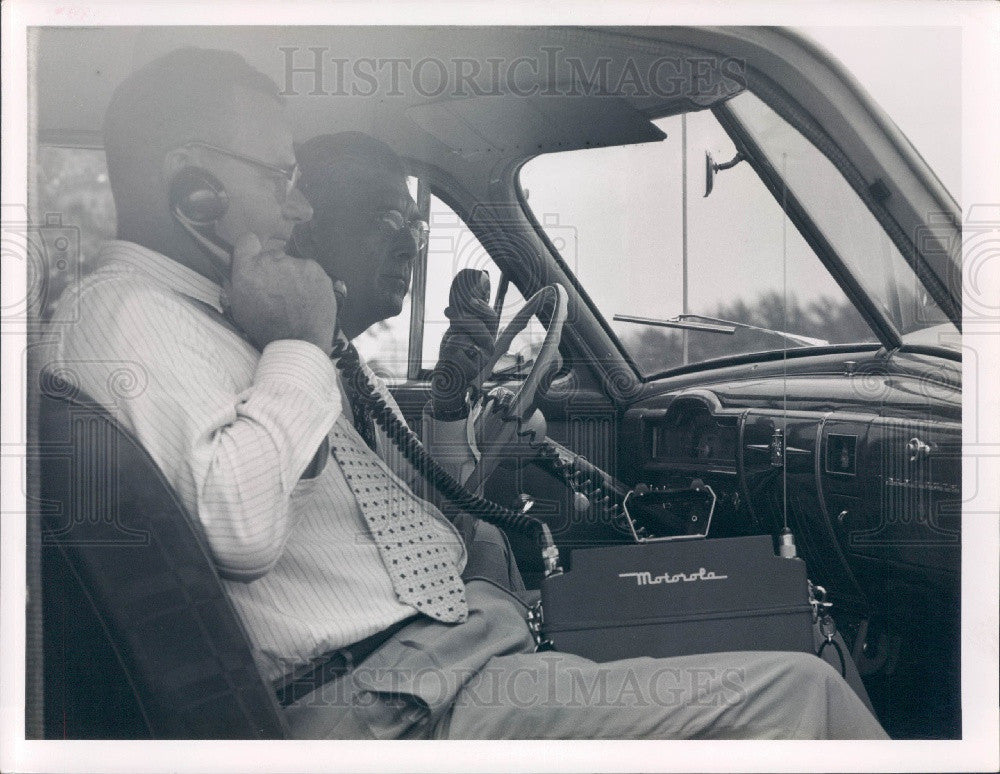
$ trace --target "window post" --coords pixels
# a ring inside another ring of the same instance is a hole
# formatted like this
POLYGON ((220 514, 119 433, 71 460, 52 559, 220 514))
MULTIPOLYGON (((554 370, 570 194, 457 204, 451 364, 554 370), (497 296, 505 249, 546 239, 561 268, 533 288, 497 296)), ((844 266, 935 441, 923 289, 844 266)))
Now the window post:
MULTIPOLYGON (((417 380, 421 372, 425 309, 428 245, 425 245, 419 252, 413 268, 411 287, 411 311, 408 356, 407 380, 417 380)), ((430 190, 422 177, 418 182, 416 201, 420 216, 425 222, 429 222, 430 200, 430 190)))

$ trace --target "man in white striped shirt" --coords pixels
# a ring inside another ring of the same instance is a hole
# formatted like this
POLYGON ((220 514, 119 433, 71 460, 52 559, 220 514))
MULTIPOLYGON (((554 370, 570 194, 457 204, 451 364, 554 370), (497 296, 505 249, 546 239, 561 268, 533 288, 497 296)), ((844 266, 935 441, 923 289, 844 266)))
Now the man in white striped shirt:
MULTIPOLYGON (((358 738, 435 737, 676 737, 718 736, 885 737, 881 729, 847 685, 821 660, 801 654, 745 653, 597 664, 568 654, 535 654, 519 597, 497 584, 471 579, 464 587, 467 610, 456 623, 441 623, 401 600, 347 476, 325 451, 330 438, 344 438, 364 449, 330 356, 337 304, 331 279, 315 261, 285 253, 291 230, 311 217, 311 207, 297 189, 291 140, 275 85, 234 54, 186 49, 158 60, 127 79, 111 102, 105 128, 109 170, 118 213, 120 239, 104 247, 98 268, 57 308, 52 329, 57 338, 49 361, 113 413, 149 451, 200 526, 268 681, 280 679, 326 654, 402 626, 359 667, 290 704, 287 716, 295 735, 358 738), (191 194, 191 180, 219 206, 207 231, 183 208, 204 209, 205 202, 191 194), (125 365, 142 387, 122 396, 110 377, 125 365), (587 699, 580 702, 577 686, 586 686, 587 699)), ((457 573, 465 568, 469 552, 459 532, 431 504, 410 495, 427 518, 430 537, 457 573)), ((407 471, 367 452, 368 463, 405 490, 407 471)), ((392 302, 406 292, 402 271, 373 283, 392 302)), ((372 230, 364 238, 390 256, 403 254, 392 234, 372 230)), ((358 281, 347 297, 361 298, 372 283, 358 281)), ((345 328, 363 322, 363 314, 344 312, 345 328)), ((411 228, 395 231, 402 241, 417 239, 411 228)), ((446 437, 449 422, 439 422, 434 436, 446 437)), ((464 438, 464 419, 451 422, 464 438)), ((384 437, 377 447, 389 458, 384 437)))
MULTIPOLYGON (((288 188, 275 170, 296 163, 276 87, 234 55, 186 49, 154 63, 123 84, 108 112, 106 150, 118 212, 119 240, 104 244, 95 271, 61 300, 50 328, 59 334, 51 360, 138 437, 200 523, 220 573, 258 651, 264 676, 272 681, 317 656, 371 636, 416 613, 397 598, 351 492, 337 466, 313 459, 334 423, 355 434, 330 355, 337 306, 331 280, 316 263, 284 254, 293 225, 311 217, 311 208, 297 188, 288 188), (231 271, 177 225, 168 188, 179 173, 203 169, 225 186, 229 209, 215 225, 216 237, 235 244, 231 271), (126 400, 114 391, 110 376, 124 364, 144 386, 126 400), (155 104, 175 123, 165 125, 156 111, 139 112, 155 104)), ((456 529, 438 513, 432 524, 458 572, 466 562, 466 549, 456 529)), ((413 476, 395 459, 399 475, 413 476)))

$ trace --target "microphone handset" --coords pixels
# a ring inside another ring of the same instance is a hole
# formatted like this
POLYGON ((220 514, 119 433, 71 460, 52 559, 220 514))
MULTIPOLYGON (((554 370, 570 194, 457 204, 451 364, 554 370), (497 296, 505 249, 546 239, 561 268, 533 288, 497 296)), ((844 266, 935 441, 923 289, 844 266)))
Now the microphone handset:
MULTIPOLYGON (((521 512, 505 507, 473 493, 441 466, 427 451, 413 430, 398 418, 393 410, 379 394, 362 367, 359 354, 354 346, 337 327, 331 356, 343 379, 349 386, 348 392, 363 404, 361 408, 369 415, 420 474, 434 486, 436 490, 459 509, 501 528, 517 531, 535 539, 540 547, 546 576, 561 572, 558 552, 547 524, 536 517, 527 514, 530 501, 521 512)), ((537 440, 534 431, 521 431, 522 418, 509 412, 508 407, 502 401, 493 401, 492 411, 501 413, 503 421, 518 423, 518 436, 528 437, 529 444, 538 454, 538 461, 544 464, 577 495, 606 509, 613 524, 619 524, 624 517, 621 492, 609 476, 581 457, 568 452, 547 439, 537 440)), ((342 282, 334 281, 339 305, 346 291, 342 282)), ((483 394, 478 398, 484 405, 493 400, 489 395, 483 394)))

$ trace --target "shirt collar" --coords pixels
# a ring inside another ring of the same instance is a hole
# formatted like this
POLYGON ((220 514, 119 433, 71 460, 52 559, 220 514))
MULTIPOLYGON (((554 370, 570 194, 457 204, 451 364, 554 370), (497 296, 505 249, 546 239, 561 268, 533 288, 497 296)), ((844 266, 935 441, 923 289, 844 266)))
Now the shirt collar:
POLYGON ((109 240, 101 246, 98 259, 101 266, 113 262, 126 264, 131 268, 142 272, 158 283, 170 289, 208 305, 222 313, 220 299, 221 289, 219 285, 184 265, 155 251, 131 242, 120 240, 109 240))

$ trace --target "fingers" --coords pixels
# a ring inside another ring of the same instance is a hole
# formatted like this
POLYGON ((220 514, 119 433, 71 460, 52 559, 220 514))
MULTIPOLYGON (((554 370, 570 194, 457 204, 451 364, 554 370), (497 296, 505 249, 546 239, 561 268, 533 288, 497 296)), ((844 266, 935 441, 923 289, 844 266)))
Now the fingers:
POLYGON ((488 302, 482 299, 460 295, 456 299, 453 292, 452 296, 449 300, 449 305, 445 311, 448 318, 470 316, 486 319, 497 316, 488 302))
POLYGON ((253 232, 246 232, 237 239, 234 245, 232 260, 229 275, 224 278, 222 286, 222 305, 228 308, 231 302, 234 279, 238 287, 242 286, 246 274, 252 270, 254 258, 262 252, 262 246, 258 237, 253 232))
POLYGON ((463 269, 454 277, 449 293, 449 305, 444 314, 454 323, 460 323, 469 320, 479 320, 483 322, 484 330, 495 339, 499 323, 499 317, 489 304, 490 286, 489 275, 482 271, 471 269, 463 269))
POLYGON ((450 324, 441 342, 439 358, 432 380, 431 390, 435 414, 438 418, 457 416, 467 409, 465 401, 468 388, 493 355, 499 318, 488 303, 490 294, 489 275, 479 270, 463 269, 456 275, 449 292, 449 306, 444 310, 450 324))
POLYGON ((490 390, 487 397, 494 402, 494 411, 501 411, 505 414, 509 413, 515 399, 516 393, 506 387, 498 386, 490 390))
MULTIPOLYGON (((234 246, 233 259, 230 275, 230 284, 234 281, 242 281, 255 274, 259 280, 273 279, 276 272, 287 277, 299 277, 304 284, 316 284, 323 292, 332 284, 332 280, 319 263, 312 259, 292 256, 278 249, 265 250, 256 234, 248 232, 239 237, 234 246)), ((339 282, 340 290, 346 291, 344 284, 339 282)))
POLYGON ((456 275, 452 281, 449 293, 449 305, 458 308, 462 308, 466 302, 477 300, 488 305, 490 290, 490 282, 489 275, 484 271, 473 269, 462 269, 456 275))
POLYGON ((468 337, 476 347, 490 353, 494 350, 495 334, 487 322, 480 318, 472 317, 460 317, 451 319, 451 323, 445 335, 446 338, 460 336, 468 337))
POLYGON ((439 356, 438 368, 445 363, 452 363, 463 375, 467 382, 476 376, 489 360, 489 354, 474 346, 467 337, 452 337, 442 343, 439 356))
POLYGON ((258 237, 253 232, 246 232, 237 239, 234 247, 233 260, 244 260, 255 257, 262 252, 262 246, 258 237))

